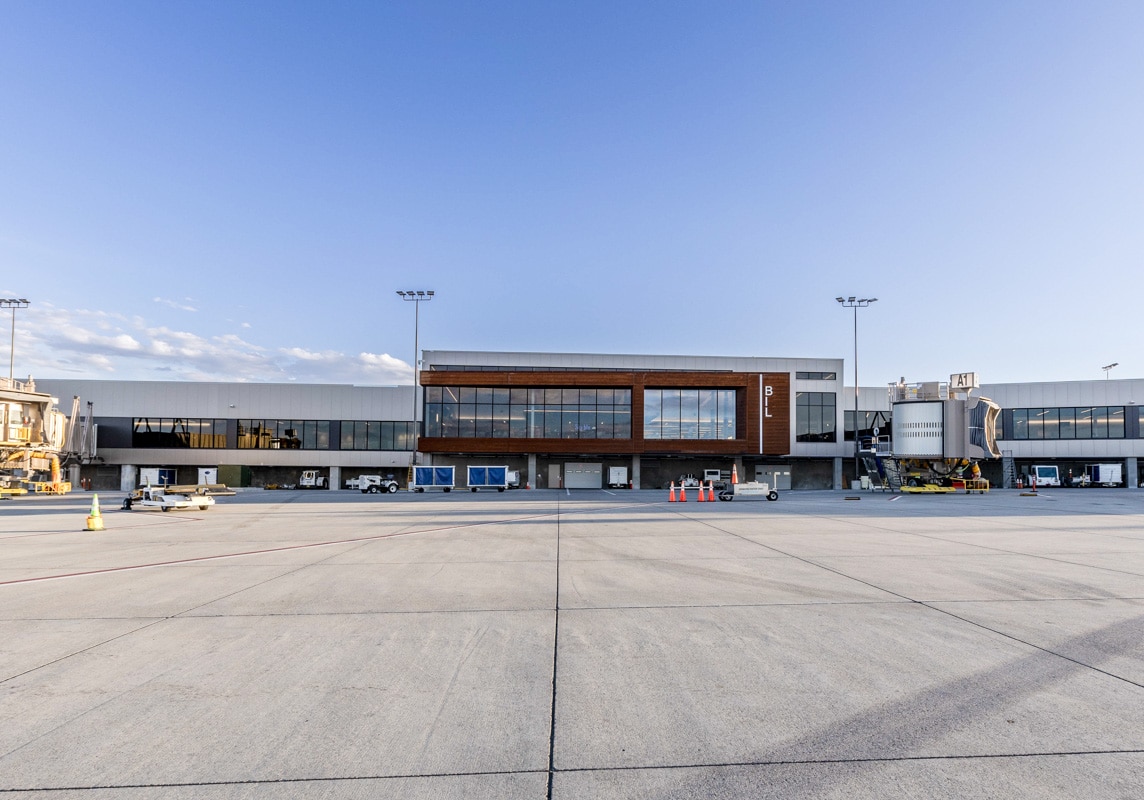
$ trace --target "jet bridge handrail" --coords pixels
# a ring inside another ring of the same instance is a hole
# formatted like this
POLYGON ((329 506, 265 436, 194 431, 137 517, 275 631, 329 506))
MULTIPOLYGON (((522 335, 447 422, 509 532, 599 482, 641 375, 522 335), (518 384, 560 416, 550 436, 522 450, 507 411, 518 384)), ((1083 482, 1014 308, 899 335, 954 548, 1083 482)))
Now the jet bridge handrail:
POLYGON ((901 402, 936 400, 948 400, 950 396, 948 382, 923 382, 914 384, 897 383, 889 384, 890 403, 901 402))

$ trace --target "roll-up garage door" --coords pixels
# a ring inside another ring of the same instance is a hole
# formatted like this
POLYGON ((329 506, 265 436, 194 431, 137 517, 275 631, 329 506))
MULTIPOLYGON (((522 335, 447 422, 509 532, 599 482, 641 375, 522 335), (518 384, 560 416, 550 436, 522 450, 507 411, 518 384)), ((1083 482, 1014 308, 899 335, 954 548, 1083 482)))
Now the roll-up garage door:
POLYGON ((603 468, 602 463, 564 463, 564 484, 566 488, 600 489, 603 485, 603 468))

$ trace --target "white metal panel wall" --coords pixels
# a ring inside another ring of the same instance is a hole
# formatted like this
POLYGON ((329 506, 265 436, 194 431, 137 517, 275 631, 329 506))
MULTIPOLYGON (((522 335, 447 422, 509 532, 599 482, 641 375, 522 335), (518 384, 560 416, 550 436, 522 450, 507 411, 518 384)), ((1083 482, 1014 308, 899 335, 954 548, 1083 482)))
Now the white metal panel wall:
POLYGON ((83 409, 91 401, 96 416, 113 417, 205 417, 237 419, 264 418, 294 419, 411 420, 413 413, 413 386, 363 387, 348 385, 161 382, 41 380, 36 384, 57 397, 80 396, 83 409))
POLYGON ((423 360, 426 368, 435 365, 523 367, 544 367, 635 371, 644 370, 695 370, 756 372, 834 371, 841 378, 843 359, 802 359, 759 357, 694 356, 611 354, 497 352, 461 351, 423 351, 423 360))

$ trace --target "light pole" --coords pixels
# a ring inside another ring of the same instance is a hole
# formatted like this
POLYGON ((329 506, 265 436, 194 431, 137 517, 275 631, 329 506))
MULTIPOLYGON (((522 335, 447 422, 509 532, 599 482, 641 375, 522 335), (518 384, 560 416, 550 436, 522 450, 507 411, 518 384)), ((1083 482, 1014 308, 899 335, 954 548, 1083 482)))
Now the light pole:
POLYGON ((1118 366, 1118 362, 1113 362, 1112 364, 1106 365, 1102 367, 1106 374, 1106 381, 1109 377, 1111 369, 1118 366))
POLYGON ((416 461, 417 444, 419 435, 418 414, 419 357, 419 303, 431 301, 435 293, 431 290, 401 291, 396 292, 403 300, 413 302, 415 306, 415 349, 413 363, 414 381, 413 404, 414 438, 414 448, 412 459, 416 461))
POLYGON ((877 298, 858 298, 851 296, 847 298, 836 296, 836 301, 846 308, 854 308, 854 394, 855 398, 854 405, 854 461, 855 471, 854 480, 859 481, 859 448, 858 425, 859 400, 858 365, 858 342, 857 309, 866 307, 877 301, 877 298))
POLYGON ((14 346, 15 324, 15 311, 17 308, 26 309, 30 304, 27 299, 0 299, 0 308, 10 308, 12 312, 10 351, 9 387, 14 386, 13 380, 14 376, 14 346))

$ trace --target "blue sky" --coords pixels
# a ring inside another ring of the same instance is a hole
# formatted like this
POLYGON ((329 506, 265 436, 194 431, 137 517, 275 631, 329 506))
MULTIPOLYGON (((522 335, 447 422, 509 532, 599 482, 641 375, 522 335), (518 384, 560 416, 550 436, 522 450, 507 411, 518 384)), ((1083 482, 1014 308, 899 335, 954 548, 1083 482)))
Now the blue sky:
POLYGON ((16 376, 408 384, 413 356, 413 309, 394 290, 434 289, 434 301, 421 309, 422 348, 844 358, 852 381, 853 315, 833 300, 838 294, 880 298, 858 316, 862 384, 943 379, 952 372, 977 371, 985 382, 1103 379, 1102 365, 1119 362, 1112 377, 1141 377, 1136 314, 1144 286, 1144 4, 1137 2, 629 3, 441 2, 4 2, 0 41, 0 296, 30 299, 32 306, 16 313, 16 376))

